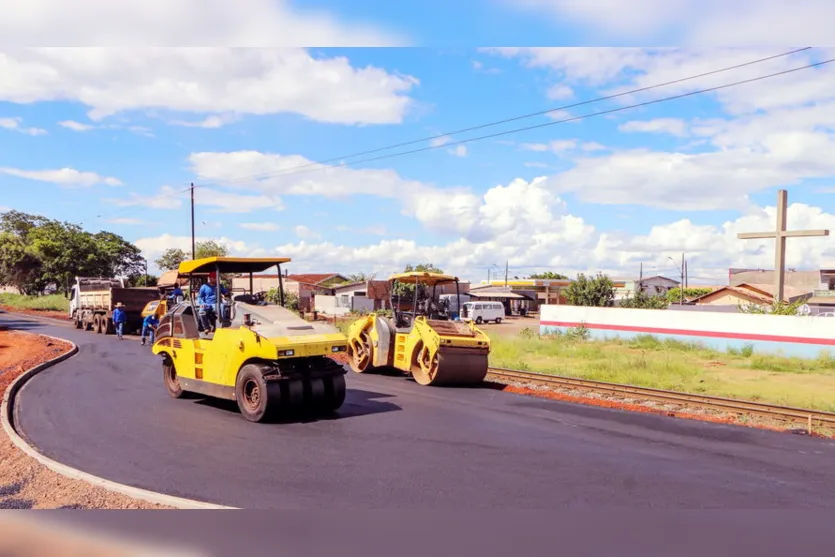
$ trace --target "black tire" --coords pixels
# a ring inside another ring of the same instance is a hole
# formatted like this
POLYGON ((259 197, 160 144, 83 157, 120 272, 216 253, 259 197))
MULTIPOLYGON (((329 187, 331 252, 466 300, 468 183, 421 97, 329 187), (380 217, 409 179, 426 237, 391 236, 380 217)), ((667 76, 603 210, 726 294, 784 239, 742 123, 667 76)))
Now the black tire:
POLYGON ((477 325, 478 323, 479 325, 483 323, 483 320, 481 316, 478 316, 475 321, 477 325))
POLYGON ((496 318, 495 323, 498 324, 496 325, 501 324, 502 320, 502 318, 496 318))
POLYGON ((163 381, 168 392, 173 398, 184 398, 185 393, 178 379, 173 361, 167 357, 163 359, 163 364, 162 368, 163 372, 163 381))
POLYGON ((236 382, 235 392, 238 408, 245 419, 252 422, 261 422, 269 420, 276 413, 275 408, 281 402, 276 395, 278 390, 267 383, 263 376, 260 366, 253 364, 247 364, 240 369, 236 382))
POLYGON ((326 402, 324 411, 333 412, 339 409, 344 403, 346 396, 346 381, 344 375, 335 376, 325 379, 326 394, 325 398, 326 402))
POLYGON ((80 315, 77 311, 74 317, 75 319, 75 328, 78 329, 82 329, 83 325, 80 315))
POLYGON ((103 317, 103 334, 107 335, 111 335, 115 333, 115 326, 111 318, 103 317))
POLYGON ((93 332, 96 334, 101 334, 101 315, 97 314, 93 316, 93 332))

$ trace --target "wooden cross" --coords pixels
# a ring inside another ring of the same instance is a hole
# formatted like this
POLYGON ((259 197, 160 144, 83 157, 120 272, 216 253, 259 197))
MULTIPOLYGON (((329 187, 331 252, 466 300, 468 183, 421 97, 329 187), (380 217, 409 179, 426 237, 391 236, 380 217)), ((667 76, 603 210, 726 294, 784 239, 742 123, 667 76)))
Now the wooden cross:
POLYGON ((776 231, 772 232, 744 233, 737 234, 739 239, 759 239, 776 238, 775 255, 775 294, 774 299, 778 302, 782 302, 784 297, 785 271, 785 259, 786 237, 812 237, 829 236, 829 230, 811 230, 787 231, 787 190, 779 190, 777 201, 777 222, 776 231))

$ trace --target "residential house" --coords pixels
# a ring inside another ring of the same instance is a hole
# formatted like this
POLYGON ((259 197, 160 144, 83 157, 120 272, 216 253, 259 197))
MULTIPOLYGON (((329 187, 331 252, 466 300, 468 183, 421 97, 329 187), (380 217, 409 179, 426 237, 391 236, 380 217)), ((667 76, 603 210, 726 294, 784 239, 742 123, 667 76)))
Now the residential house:
MULTIPOLYGON (((749 283, 744 283, 732 286, 726 286, 694 299, 689 302, 695 305, 724 306, 730 308, 752 304, 766 306, 773 304, 774 300, 775 286, 771 284, 749 283)), ((784 286, 784 298, 788 303, 793 303, 799 300, 807 300, 812 297, 813 292, 804 288, 792 286, 784 286)))
MULTIPOLYGON (((349 282, 349 278, 337 273, 301 274, 288 274, 282 277, 284 291, 295 294, 298 298, 300 309, 307 311, 312 310, 314 306, 313 302, 315 294, 330 294, 332 291, 331 287, 336 284, 349 282)), ((279 286, 279 278, 277 274, 255 274, 253 278, 253 292, 266 292, 279 286)), ((232 291, 250 291, 249 274, 232 277, 232 291)))
POLYGON ((615 302, 621 301, 628 297, 634 297, 636 292, 640 291, 650 296, 665 296, 669 290, 676 288, 680 285, 680 281, 658 275, 650 277, 637 279, 631 278, 612 278, 615 294, 615 302))

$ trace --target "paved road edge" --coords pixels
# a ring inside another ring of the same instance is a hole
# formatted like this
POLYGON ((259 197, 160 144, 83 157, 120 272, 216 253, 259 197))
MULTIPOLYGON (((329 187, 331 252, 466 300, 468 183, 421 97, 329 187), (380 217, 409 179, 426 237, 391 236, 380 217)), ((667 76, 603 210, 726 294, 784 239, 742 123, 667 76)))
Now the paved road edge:
POLYGON ((26 371, 15 379, 6 390, 0 404, 0 420, 7 435, 14 445, 23 452, 51 470, 68 478, 84 481, 93 485, 134 498, 157 504, 170 506, 180 509, 237 509, 237 507, 230 507, 167 495, 111 481, 82 471, 48 458, 27 442, 18 433, 14 426, 14 404, 16 396, 27 381, 39 373, 69 358, 78 352, 77 345, 68 340, 46 335, 42 336, 70 344, 72 348, 65 353, 26 371))

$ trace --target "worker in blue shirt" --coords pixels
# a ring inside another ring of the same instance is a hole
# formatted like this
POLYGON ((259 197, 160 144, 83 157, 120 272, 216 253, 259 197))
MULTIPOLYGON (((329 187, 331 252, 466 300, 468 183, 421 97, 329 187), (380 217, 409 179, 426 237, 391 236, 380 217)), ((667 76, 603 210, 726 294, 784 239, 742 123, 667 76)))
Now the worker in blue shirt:
MULTIPOLYGON (((199 307, 199 316, 205 332, 213 332, 215 323, 217 316, 215 312, 217 280, 217 274, 213 272, 209 274, 208 283, 202 285, 198 291, 197 299, 197 303, 199 307)), ((225 295, 229 293, 223 285, 220 285, 221 294, 225 295)))
POLYGON ((155 333, 156 329, 159 324, 159 320, 156 315, 156 313, 147 316, 143 321, 142 331, 141 336, 141 344, 144 346, 146 343, 146 336, 150 336, 150 344, 154 344, 155 333))
POLYGON ((124 305, 120 302, 116 304, 116 305, 112 315, 112 320, 116 330, 117 335, 119 339, 123 339, 123 329, 127 319, 126 311, 125 313, 124 309, 124 305))

